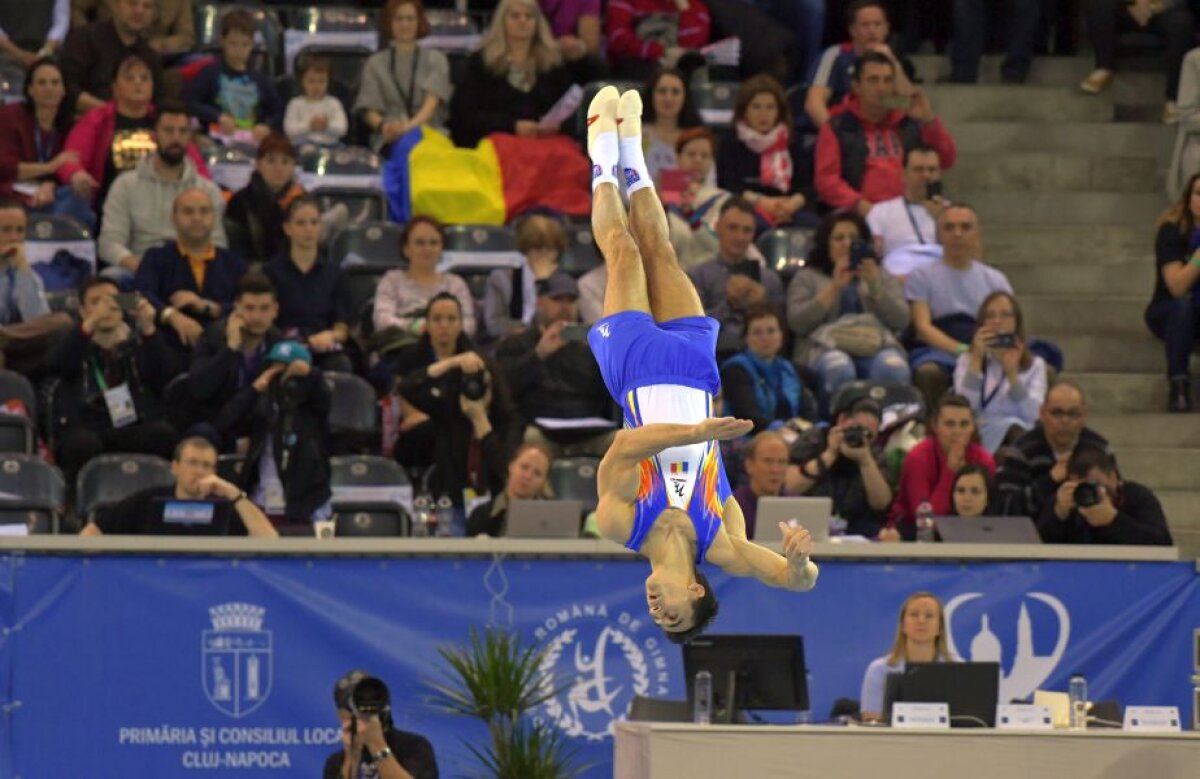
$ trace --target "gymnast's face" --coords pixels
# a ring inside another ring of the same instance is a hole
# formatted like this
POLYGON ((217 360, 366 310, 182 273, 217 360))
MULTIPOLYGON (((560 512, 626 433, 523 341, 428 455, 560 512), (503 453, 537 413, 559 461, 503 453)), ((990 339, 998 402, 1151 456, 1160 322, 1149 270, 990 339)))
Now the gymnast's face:
POLYGON ((646 590, 649 613, 656 625, 669 632, 678 632, 690 629, 694 621, 695 605, 698 599, 704 595, 703 587, 694 581, 686 584, 668 579, 653 571, 646 579, 646 590))

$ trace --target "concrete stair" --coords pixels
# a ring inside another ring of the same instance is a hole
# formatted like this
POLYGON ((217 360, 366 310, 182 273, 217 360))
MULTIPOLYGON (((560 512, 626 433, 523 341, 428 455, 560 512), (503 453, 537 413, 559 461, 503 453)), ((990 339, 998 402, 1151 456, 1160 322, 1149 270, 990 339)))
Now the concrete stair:
POLYGON ((950 70, 943 57, 919 56, 914 60, 935 107, 955 137, 960 159, 945 178, 948 197, 973 204, 981 216, 985 259, 1008 274, 1024 310, 1028 333, 1052 340, 1065 350, 1066 374, 1082 386, 1089 401, 1090 425, 1113 443, 1124 477, 1148 485, 1160 496, 1177 544, 1193 557, 1200 551, 1200 415, 1164 414, 1167 386, 1163 345, 1147 332, 1142 316, 1155 279, 1153 247, 1156 220, 1167 205, 1162 189, 1176 131, 1158 122, 1165 78, 1140 61, 1119 71, 1112 90, 1097 96, 1083 95, 1077 85, 1093 68, 1089 58, 1038 58, 1025 86, 1000 84, 999 57, 984 57, 979 85, 965 86, 937 83, 936 78, 950 70))

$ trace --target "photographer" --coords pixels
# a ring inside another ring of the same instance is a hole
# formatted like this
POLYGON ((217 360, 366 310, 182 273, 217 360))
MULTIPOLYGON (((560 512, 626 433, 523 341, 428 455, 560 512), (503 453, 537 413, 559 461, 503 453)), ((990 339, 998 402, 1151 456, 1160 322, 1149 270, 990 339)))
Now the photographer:
POLYGON ((1121 479, 1113 457, 1101 448, 1086 446, 1075 450, 1067 464, 1067 480, 1060 485, 1053 502, 1046 502, 1036 522, 1044 543, 1147 545, 1172 545, 1172 540, 1160 502, 1150 489, 1143 485, 1121 479))
POLYGON ((335 683, 333 695, 342 732, 343 749, 327 758, 322 775, 324 779, 359 779, 363 777, 378 777, 382 779, 438 779, 438 769, 432 745, 424 736, 396 729, 393 725, 389 690, 384 683, 360 670, 355 670, 348 673, 335 683))
POLYGON ((882 453, 875 444, 880 425, 881 412, 878 403, 868 398, 860 398, 837 415, 836 424, 827 430, 813 427, 800 436, 791 447, 785 487, 787 494, 833 498, 833 514, 846 521, 846 534, 875 538, 880 530, 893 497, 892 490, 884 474, 882 453))

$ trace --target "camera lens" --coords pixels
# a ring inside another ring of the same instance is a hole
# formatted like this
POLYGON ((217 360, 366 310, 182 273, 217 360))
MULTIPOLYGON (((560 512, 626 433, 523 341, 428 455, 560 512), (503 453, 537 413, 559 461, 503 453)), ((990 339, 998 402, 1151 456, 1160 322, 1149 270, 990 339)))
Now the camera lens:
POLYGON ((486 392, 486 383, 482 372, 464 374, 461 385, 461 394, 468 400, 477 401, 483 398, 486 392))
POLYGON ((1100 497, 1098 485, 1093 482, 1084 482, 1077 485, 1074 492, 1074 497, 1075 505, 1082 508, 1088 508, 1100 504, 1100 497))
POLYGON ((865 431, 863 427, 859 426, 854 426, 845 429, 843 433, 844 443, 851 448, 861 447, 865 441, 865 431))

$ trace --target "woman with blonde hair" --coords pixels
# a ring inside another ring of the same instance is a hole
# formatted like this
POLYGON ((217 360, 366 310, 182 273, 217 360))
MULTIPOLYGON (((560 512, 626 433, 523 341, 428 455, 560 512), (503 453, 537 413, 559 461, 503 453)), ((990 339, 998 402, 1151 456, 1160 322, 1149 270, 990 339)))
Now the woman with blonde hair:
POLYGON ((903 672, 908 662, 952 662, 956 660, 950 653, 946 633, 946 625, 943 604, 937 596, 927 591, 919 591, 909 595, 902 604, 899 614, 896 634, 889 653, 872 661, 864 674, 860 696, 861 717, 863 721, 877 721, 882 717, 885 682, 888 674, 903 672))
POLYGON ((538 122, 571 85, 571 78, 549 24, 535 0, 501 0, 492 18, 492 22, 481 38, 480 47, 468 60, 464 76, 454 95, 451 105, 451 131, 456 144, 470 148, 491 133, 510 133, 526 138, 558 134, 558 126, 544 126, 538 122))

